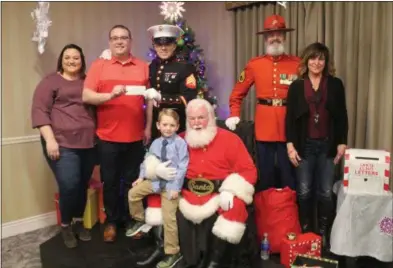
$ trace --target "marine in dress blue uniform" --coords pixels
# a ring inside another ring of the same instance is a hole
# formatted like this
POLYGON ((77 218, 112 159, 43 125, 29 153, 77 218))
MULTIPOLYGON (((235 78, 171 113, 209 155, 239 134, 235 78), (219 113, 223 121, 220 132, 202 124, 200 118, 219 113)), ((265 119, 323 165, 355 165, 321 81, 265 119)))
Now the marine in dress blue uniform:
MULTIPOLYGON (((176 51, 175 49, 172 55, 166 59, 161 59, 158 52, 157 54, 157 58, 152 61, 149 67, 149 74, 150 86, 160 92, 161 96, 161 100, 158 106, 153 108, 152 140, 160 136, 160 134, 154 123, 157 121, 159 112, 164 108, 169 108, 173 109, 179 114, 180 120, 180 126, 178 132, 179 134, 185 130, 186 122, 185 109, 188 102, 197 97, 197 83, 195 74, 196 70, 194 65, 184 62, 177 58, 176 51)), ((177 39, 183 34, 183 30, 177 26, 164 24, 150 27, 148 31, 152 36, 153 45, 155 50, 176 45, 177 39)))

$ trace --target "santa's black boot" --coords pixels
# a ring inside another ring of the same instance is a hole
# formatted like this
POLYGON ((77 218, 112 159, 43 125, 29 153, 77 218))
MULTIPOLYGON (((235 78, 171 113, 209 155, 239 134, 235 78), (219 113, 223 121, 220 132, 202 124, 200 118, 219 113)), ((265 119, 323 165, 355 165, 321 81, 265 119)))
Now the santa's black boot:
POLYGON ((226 241, 214 236, 214 238, 212 250, 209 260, 207 264, 204 268, 224 268, 226 264, 225 260, 226 261, 229 259, 227 253, 232 245, 226 241))
POLYGON ((205 268, 209 261, 210 256, 209 256, 208 252, 204 252, 201 259, 196 267, 197 268, 205 268))
POLYGON ((153 235, 155 240, 156 246, 155 250, 153 251, 151 255, 146 258, 145 260, 139 261, 137 263, 138 266, 142 266, 151 267, 153 263, 157 262, 158 261, 162 258, 163 258, 165 254, 164 251, 164 241, 163 226, 161 225, 162 226, 157 226, 153 227, 153 235))

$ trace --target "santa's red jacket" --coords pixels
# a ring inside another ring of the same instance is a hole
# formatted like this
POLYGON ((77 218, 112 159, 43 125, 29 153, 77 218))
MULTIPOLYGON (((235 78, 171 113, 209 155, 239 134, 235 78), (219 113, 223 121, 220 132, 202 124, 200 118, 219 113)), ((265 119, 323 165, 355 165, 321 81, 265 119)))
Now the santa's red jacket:
MULTIPOLYGON (((246 205, 251 204, 253 200, 254 188, 257 178, 257 173, 255 165, 242 140, 235 134, 221 128, 217 128, 217 133, 211 143, 204 147, 200 148, 193 148, 189 147, 190 160, 186 176, 188 187, 182 190, 181 197, 179 203, 179 209, 185 218, 197 224, 208 218, 218 211, 219 215, 212 230, 215 235, 231 243, 235 244, 239 243, 244 232, 247 215, 246 205), (230 192, 235 196, 234 201, 233 208, 227 211, 223 211, 220 207, 219 200, 219 193, 224 191, 230 192), (215 183, 218 191, 206 194, 205 192, 211 190, 215 183)), ((150 195, 148 198, 148 207, 146 210, 146 223, 153 225, 158 225, 162 224, 162 217, 160 195, 150 195)), ((160 161, 146 161, 147 169, 153 171, 160 161)))

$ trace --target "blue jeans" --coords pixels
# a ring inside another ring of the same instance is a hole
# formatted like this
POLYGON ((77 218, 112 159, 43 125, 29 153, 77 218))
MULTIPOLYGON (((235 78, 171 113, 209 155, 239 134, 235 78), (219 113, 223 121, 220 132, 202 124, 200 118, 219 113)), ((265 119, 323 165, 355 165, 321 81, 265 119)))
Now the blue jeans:
POLYGON ((265 142, 257 141, 257 151, 258 167, 260 174, 260 178, 259 182, 261 190, 266 190, 273 187, 288 187, 295 190, 295 179, 293 167, 288 157, 287 152, 286 143, 282 142, 265 142), (275 163, 276 155, 279 168, 280 182, 279 184, 275 179, 278 174, 275 174, 275 163))
POLYGON ((297 192, 299 200, 306 201, 310 200, 312 197, 312 190, 316 188, 318 201, 325 203, 325 202, 329 203, 332 202, 332 190, 334 182, 335 165, 332 158, 327 157, 327 152, 328 144, 327 140, 307 139, 304 153, 299 165, 296 169, 297 183, 297 192))
POLYGON ((73 218, 83 218, 84 211, 86 205, 88 184, 92 174, 96 161, 94 149, 74 149, 61 147, 59 148, 60 154, 60 158, 57 160, 51 160, 48 156, 46 149, 46 145, 45 140, 41 139, 44 155, 56 179, 59 191, 59 206, 62 224, 66 225, 70 224, 73 218))

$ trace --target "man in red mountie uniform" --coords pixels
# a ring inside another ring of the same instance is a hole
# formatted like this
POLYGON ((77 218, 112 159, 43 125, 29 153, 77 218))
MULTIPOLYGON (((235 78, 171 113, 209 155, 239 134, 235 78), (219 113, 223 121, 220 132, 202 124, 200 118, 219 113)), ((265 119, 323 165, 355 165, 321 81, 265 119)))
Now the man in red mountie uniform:
MULTIPOLYGON (((191 100, 186 108, 187 122, 187 130, 184 137, 189 147, 190 160, 179 206, 178 221, 180 242, 180 246, 186 265, 197 265, 202 268, 220 267, 225 258, 229 245, 239 243, 245 231, 248 214, 245 206, 253 202, 254 185, 257 179, 256 167, 242 140, 234 133, 217 127, 213 108, 206 100, 200 99, 191 100)), ((154 224, 159 224, 160 210, 156 198, 160 196, 149 196, 149 206, 146 211, 146 222, 154 218, 154 224), (152 216, 153 211, 158 214, 152 216), (155 208, 151 207, 156 203, 155 208)), ((158 159, 149 163, 151 170, 155 170, 155 176, 171 179, 175 169, 169 168, 156 167, 161 163, 158 159)), ((156 252, 149 257, 151 262, 154 255, 159 253, 159 243, 156 252)))
POLYGON ((275 164, 275 154, 277 154, 277 161, 280 169, 281 187, 289 187, 295 191, 295 181, 293 169, 287 154, 285 130, 286 100, 289 86, 293 81, 297 79, 297 70, 300 60, 298 57, 285 54, 284 49, 286 33, 295 30, 287 27, 284 18, 278 15, 273 15, 266 18, 264 25, 264 30, 257 34, 264 34, 266 54, 252 59, 248 62, 239 79, 232 91, 229 102, 230 110, 230 117, 226 120, 226 124, 229 129, 234 130, 239 122, 242 101, 247 95, 252 85, 255 84, 255 91, 257 100, 257 104, 255 114, 255 135, 257 143, 258 167, 261 177, 260 182, 262 191, 276 186, 274 170, 275 164))

